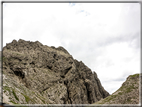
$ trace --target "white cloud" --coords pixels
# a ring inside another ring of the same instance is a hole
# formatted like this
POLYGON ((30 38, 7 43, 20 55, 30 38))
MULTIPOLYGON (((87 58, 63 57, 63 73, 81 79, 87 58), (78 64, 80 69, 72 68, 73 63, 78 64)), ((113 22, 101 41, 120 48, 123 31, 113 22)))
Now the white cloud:
POLYGON ((45 45, 59 47, 57 46, 62 46, 69 51, 69 52, 74 58, 78 60, 82 60, 91 70, 96 72, 105 89, 111 93, 116 90, 120 87, 122 83, 128 75, 140 72, 140 14, 140 5, 137 3, 74 3, 76 4, 68 3, 6 3, 3 10, 3 45, 10 42, 14 39, 18 40, 21 39, 33 41, 38 41, 45 45))

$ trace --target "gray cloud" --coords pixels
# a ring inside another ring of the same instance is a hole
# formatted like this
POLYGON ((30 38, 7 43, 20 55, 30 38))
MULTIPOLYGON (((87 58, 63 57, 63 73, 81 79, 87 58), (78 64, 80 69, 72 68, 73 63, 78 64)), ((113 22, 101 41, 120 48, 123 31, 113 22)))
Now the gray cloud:
POLYGON ((139 32, 137 32, 133 34, 126 35, 112 36, 102 40, 103 41, 98 42, 98 44, 96 45, 101 46, 105 46, 110 45, 114 43, 128 42, 126 43, 130 44, 133 40, 134 41, 136 42, 134 43, 136 47, 133 48, 139 48, 140 44, 140 36, 139 32))

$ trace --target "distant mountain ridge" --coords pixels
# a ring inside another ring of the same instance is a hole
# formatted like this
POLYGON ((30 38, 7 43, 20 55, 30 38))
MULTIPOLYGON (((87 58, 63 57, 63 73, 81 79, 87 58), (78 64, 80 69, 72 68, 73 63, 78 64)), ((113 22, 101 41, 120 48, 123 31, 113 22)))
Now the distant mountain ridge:
POLYGON ((3 62, 3 102, 9 104, 91 104, 109 96, 109 93, 103 88, 99 79, 98 78, 96 73, 91 71, 84 63, 80 61, 80 62, 75 59, 62 47, 54 48, 56 47, 51 47, 44 45, 37 41, 35 42, 26 41, 21 39, 18 41, 14 40, 3 48, 3 54, 2 58, 3 62))

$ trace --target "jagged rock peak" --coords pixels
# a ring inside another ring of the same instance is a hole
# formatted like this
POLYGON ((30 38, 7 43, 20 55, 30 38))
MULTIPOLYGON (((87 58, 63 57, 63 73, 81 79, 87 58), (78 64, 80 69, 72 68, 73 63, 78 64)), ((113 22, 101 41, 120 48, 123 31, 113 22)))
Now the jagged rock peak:
POLYGON ((17 40, 19 41, 14 40, 10 43, 6 44, 6 46, 2 49, 6 49, 4 48, 14 51, 23 52, 27 51, 26 52, 30 50, 34 50, 35 52, 35 50, 44 51, 50 51, 52 48, 55 52, 55 50, 58 51, 62 52, 66 54, 69 54, 68 51, 61 46, 60 46, 57 48, 56 48, 53 46, 51 46, 51 48, 48 46, 44 45, 38 41, 33 42, 31 41, 26 41, 22 39, 17 40))
POLYGON ((53 46, 50 47, 52 48, 60 51, 64 51, 62 52, 69 54, 68 51, 61 46, 60 46, 57 48, 56 48, 53 46))
POLYGON ((76 60, 62 47, 54 48, 56 47, 51 47, 44 45, 37 41, 35 42, 25 41, 21 39, 18 41, 14 40, 3 48, 3 77, 4 75, 3 83, 4 95, 9 97, 10 101, 8 102, 13 102, 17 104, 73 104, 90 104, 100 100, 101 99, 106 97, 110 94, 103 88, 99 79, 98 78, 96 72, 92 73, 91 69, 89 68, 81 61, 80 62, 76 60))

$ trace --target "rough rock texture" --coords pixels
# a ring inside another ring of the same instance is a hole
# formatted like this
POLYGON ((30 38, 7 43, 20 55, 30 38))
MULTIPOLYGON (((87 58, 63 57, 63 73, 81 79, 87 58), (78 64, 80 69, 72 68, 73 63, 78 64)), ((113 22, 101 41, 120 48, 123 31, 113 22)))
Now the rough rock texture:
POLYGON ((139 92, 141 88, 138 86, 141 86, 142 84, 139 83, 141 83, 140 81, 139 74, 134 74, 136 75, 131 75, 128 77, 127 78, 127 79, 118 90, 111 95, 107 97, 106 98, 99 101, 94 104, 139 104, 140 102, 139 103, 140 97, 140 92, 139 92))
POLYGON ((19 41, 13 40, 12 43, 7 44, 3 49, 3 90, 4 95, 3 97, 7 96, 8 100, 8 102, 3 101, 6 103, 21 104, 88 104, 93 103, 98 101, 102 98, 109 96, 109 93, 105 91, 100 82, 95 71, 93 74, 92 71, 82 62, 80 62, 76 60, 62 47, 54 48, 56 47, 49 47, 45 45, 43 45, 39 42, 38 41, 34 42, 26 41, 20 39, 19 41))

